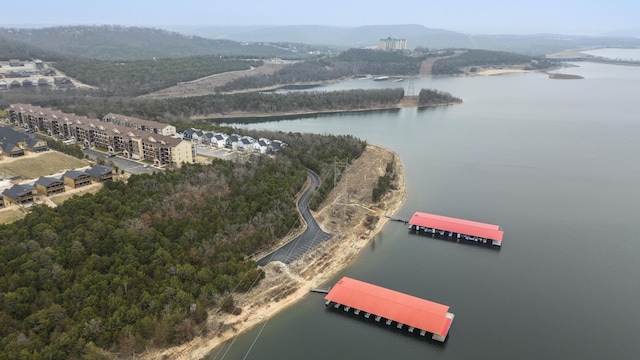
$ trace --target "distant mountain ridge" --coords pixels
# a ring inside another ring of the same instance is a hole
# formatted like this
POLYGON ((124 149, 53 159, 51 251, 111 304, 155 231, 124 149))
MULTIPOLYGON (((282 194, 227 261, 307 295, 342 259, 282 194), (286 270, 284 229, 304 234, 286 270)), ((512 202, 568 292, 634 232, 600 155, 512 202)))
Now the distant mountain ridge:
POLYGON ((295 42, 299 43, 331 45, 341 48, 376 46, 381 38, 391 37, 407 39, 408 48, 423 47, 438 49, 445 48, 466 48, 516 52, 531 55, 540 55, 552 53, 571 48, 602 47, 610 46, 619 47, 640 47, 640 39, 631 37, 615 36, 603 36, 599 37, 553 34, 515 35, 475 35, 440 29, 429 28, 422 25, 408 24, 404 25, 373 25, 350 28, 343 27, 312 25, 284 26, 175 26, 169 28, 182 32, 206 37, 251 42, 295 42))
POLYGON ((554 53, 568 49, 607 47, 640 47, 640 37, 609 36, 597 37, 548 34, 524 35, 471 35, 447 30, 430 28, 420 25, 404 25, 371 25, 352 28, 314 25, 286 26, 169 26, 162 28, 129 27, 112 25, 94 26, 63 26, 31 29, 27 28, 0 28, 0 61, 15 58, 43 58, 49 61, 54 61, 69 57, 116 61, 140 60, 158 58, 172 58, 209 55, 256 57, 300 58, 316 50, 329 50, 339 51, 351 48, 376 47, 382 37, 406 38, 408 48, 424 47, 432 49, 455 48, 478 49, 513 52, 534 56, 554 53))
MULTIPOLYGON (((0 28, 0 45, 26 48, 29 47, 56 54, 62 54, 70 56, 103 60, 138 60, 142 59, 184 57, 202 55, 261 56, 291 57, 299 55, 285 48, 264 44, 249 44, 223 39, 209 39, 192 35, 188 35, 157 28, 150 28, 115 26, 62 26, 58 27, 33 29, 15 28, 0 28)), ((0 47, 0 58, 5 50, 0 47)), ((30 53, 35 51, 26 51, 30 53)))

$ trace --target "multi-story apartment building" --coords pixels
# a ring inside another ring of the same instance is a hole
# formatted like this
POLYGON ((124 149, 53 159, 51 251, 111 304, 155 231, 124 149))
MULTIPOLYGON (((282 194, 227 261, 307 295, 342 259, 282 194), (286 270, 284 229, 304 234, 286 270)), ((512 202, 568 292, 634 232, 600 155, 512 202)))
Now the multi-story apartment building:
POLYGON ((12 104, 8 110, 9 114, 9 121, 14 124, 66 140, 71 139, 81 142, 86 146, 94 146, 106 149, 110 153, 119 153, 128 158, 152 162, 156 166, 169 166, 178 167, 185 163, 193 163, 195 159, 195 148, 191 142, 130 127, 121 126, 116 124, 65 113, 59 111, 28 104, 12 104))
POLYGON ((397 39, 389 37, 385 39, 380 39, 379 45, 379 49, 385 51, 406 50, 406 39, 397 39))
POLYGON ((133 128, 159 135, 170 136, 176 134, 176 127, 172 125, 148 120, 141 119, 124 115, 109 113, 100 120, 129 128, 133 128))

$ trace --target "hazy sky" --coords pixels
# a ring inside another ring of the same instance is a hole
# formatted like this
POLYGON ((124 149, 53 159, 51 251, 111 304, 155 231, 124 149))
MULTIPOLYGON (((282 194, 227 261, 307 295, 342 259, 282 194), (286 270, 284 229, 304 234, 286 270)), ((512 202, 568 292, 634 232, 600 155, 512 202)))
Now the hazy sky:
POLYGON ((593 35, 640 27, 640 1, 636 0, 536 0, 532 1, 476 0, 326 0, 109 0, 105 1, 87 0, 39 0, 19 1, 3 0, 0 25, 5 26, 22 24, 71 25, 85 24, 92 25, 110 24, 147 26, 176 25, 329 25, 349 27, 365 25, 418 24, 430 27, 472 33, 507 33, 522 34, 551 32, 556 33, 593 35))

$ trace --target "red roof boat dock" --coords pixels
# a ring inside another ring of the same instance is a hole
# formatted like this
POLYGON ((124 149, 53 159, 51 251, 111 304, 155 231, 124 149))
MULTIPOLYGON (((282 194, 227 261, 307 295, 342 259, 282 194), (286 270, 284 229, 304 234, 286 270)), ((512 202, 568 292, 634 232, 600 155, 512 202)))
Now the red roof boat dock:
POLYGON ((343 276, 333 287, 325 297, 327 307, 333 304, 337 310, 341 305, 344 311, 349 312, 352 308, 354 314, 358 315, 362 312, 365 318, 369 319, 373 315, 378 323, 383 318, 388 326, 395 322, 398 329, 407 326, 409 332, 420 331, 420 335, 425 337, 426 333, 432 333, 432 339, 441 342, 446 340, 454 315, 448 311, 450 306, 444 305, 385 288, 343 276))
POLYGON ((501 246, 504 233, 500 226, 467 220, 420 212, 416 212, 408 222, 409 230, 418 233, 429 235, 437 235, 446 237, 460 241, 474 242, 478 244, 501 246))

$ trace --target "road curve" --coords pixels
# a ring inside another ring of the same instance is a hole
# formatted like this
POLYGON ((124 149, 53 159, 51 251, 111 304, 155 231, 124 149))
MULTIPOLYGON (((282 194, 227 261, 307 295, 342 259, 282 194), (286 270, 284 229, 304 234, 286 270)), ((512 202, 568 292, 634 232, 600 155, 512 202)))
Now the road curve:
POLYGON ((304 232, 286 244, 258 260, 256 264, 263 266, 272 261, 279 261, 288 264, 299 258, 317 245, 329 239, 332 235, 323 231, 311 213, 308 205, 310 197, 320 182, 319 177, 313 171, 306 171, 311 180, 311 184, 299 199, 297 205, 303 219, 306 222, 307 226, 304 232))

